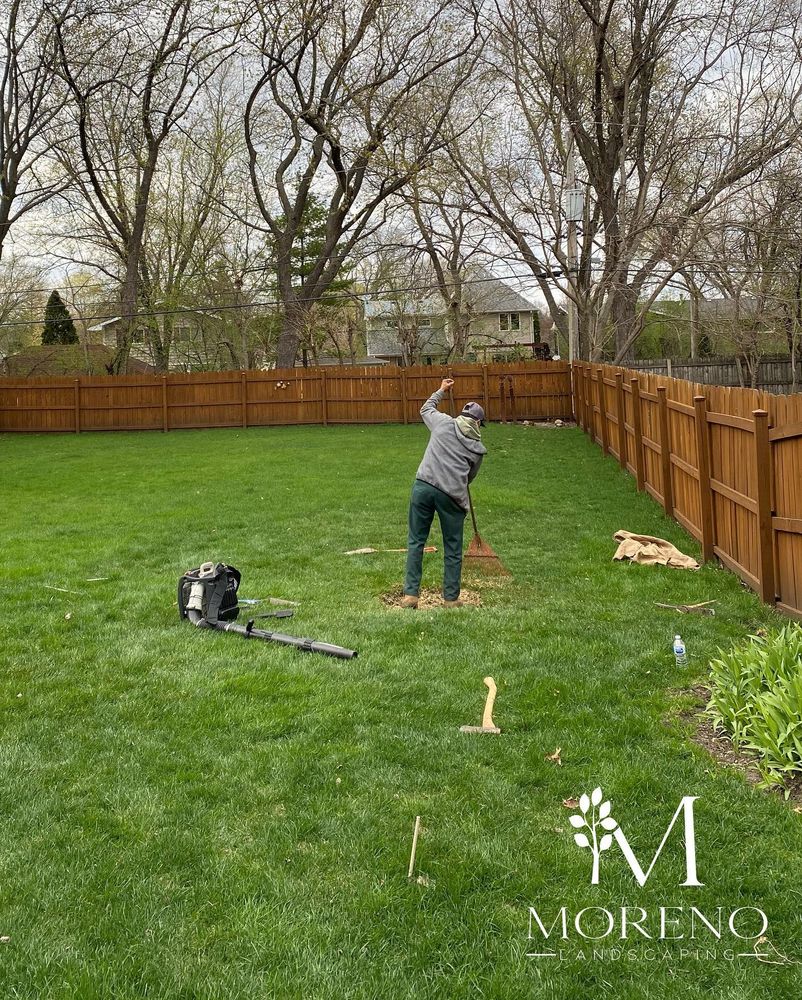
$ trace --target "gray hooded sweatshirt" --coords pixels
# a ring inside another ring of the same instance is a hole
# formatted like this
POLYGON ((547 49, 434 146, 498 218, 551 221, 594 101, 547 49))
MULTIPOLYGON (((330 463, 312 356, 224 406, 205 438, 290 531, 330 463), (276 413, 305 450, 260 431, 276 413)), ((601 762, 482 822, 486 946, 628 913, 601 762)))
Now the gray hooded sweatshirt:
POLYGON ((420 411, 422 419, 431 433, 430 440, 415 478, 429 483, 447 494, 467 512, 469 506, 467 486, 477 474, 483 457, 488 451, 478 438, 478 424, 476 440, 461 431, 457 420, 446 414, 439 412, 438 405, 444 397, 444 392, 438 389, 423 405, 420 411))

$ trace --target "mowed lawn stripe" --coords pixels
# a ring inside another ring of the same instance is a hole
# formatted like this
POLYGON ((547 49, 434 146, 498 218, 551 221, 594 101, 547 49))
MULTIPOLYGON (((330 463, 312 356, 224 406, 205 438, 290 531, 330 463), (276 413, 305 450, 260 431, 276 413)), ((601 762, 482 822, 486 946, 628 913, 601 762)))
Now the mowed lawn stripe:
MULTIPOLYGON (((696 573, 613 564, 613 532, 620 528, 659 535, 698 556, 698 546, 576 429, 492 425, 483 432, 490 452, 473 489, 480 529, 514 575, 505 583, 469 574, 464 583, 482 594, 483 608, 409 613, 384 607, 380 596, 401 587, 403 554, 342 555, 347 548, 404 546, 408 496, 427 433, 420 425, 0 437, 4 607, 1 629, 0 922, 0 989, 8 997, 231 998, 616 997, 784 998, 799 995, 800 967, 714 959, 537 962, 526 958, 530 905, 552 914, 561 906, 760 906, 770 918, 770 940, 785 954, 802 959, 799 879, 802 825, 787 805, 718 766, 690 740, 680 713, 716 649, 779 620, 728 572, 710 565, 696 573), (206 559, 224 559, 243 571, 243 596, 298 600, 295 617, 275 623, 282 630, 359 649, 357 660, 340 661, 193 629, 177 620, 175 587, 180 573, 206 559), (701 889, 682 889, 684 853, 676 830, 645 887, 639 888, 619 851, 604 855, 602 885, 591 888, 589 853, 575 846, 563 801, 602 786, 641 860, 650 860, 682 795, 695 795, 701 889), (499 683, 495 714, 501 737, 469 737, 457 730, 481 720, 486 673, 499 683), (677 616, 653 604, 716 600, 716 617, 677 616), (405 879, 414 817, 422 815, 416 882, 405 879), (690 665, 678 672, 670 648, 676 630, 687 640, 690 665)), ((424 586, 439 586, 443 553, 426 557, 424 586)))

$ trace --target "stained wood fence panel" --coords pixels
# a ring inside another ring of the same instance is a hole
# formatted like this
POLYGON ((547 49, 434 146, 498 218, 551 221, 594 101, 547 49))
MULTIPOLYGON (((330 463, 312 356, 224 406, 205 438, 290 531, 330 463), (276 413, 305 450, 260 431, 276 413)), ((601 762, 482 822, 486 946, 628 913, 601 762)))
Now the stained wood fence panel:
POLYGON ((595 443, 622 459, 609 445, 613 434, 626 451, 622 465, 635 476, 639 488, 646 491, 701 542, 705 559, 715 556, 769 603, 802 620, 802 394, 782 396, 754 390, 712 386, 614 367, 575 363, 573 377, 576 418, 595 443), (620 437, 618 426, 623 415, 624 427, 620 437))
POLYGON ((157 430, 249 426, 413 422, 419 420, 419 408, 436 387, 437 380, 450 372, 456 380, 455 405, 460 408, 471 398, 483 403, 489 420, 535 420, 572 417, 571 367, 561 362, 524 362, 507 364, 399 367, 394 366, 298 368, 268 371, 178 373, 161 376, 90 377, 17 380, 0 378, 0 432, 59 432, 101 430, 157 430))

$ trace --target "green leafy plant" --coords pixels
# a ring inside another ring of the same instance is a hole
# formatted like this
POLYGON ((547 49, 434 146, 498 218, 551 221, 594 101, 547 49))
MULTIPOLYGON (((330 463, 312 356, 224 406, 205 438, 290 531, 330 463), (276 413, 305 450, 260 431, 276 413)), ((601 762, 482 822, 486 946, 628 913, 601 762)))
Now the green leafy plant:
POLYGON ((744 644, 711 661, 711 679, 712 693, 706 710, 717 728, 728 732, 735 748, 756 753, 764 785, 784 785, 788 777, 802 774, 802 627, 790 623, 775 634, 768 636, 750 636, 744 644))

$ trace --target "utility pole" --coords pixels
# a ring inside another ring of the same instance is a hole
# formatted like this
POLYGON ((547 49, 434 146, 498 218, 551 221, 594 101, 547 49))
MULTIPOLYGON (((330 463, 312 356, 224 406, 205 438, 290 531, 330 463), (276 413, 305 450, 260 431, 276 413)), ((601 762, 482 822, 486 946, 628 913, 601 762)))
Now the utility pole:
POLYGON ((698 290, 696 285, 694 271, 690 268, 688 274, 690 327, 690 354, 692 359, 696 359, 698 352, 699 330, 698 297, 698 290))
POLYGON ((576 187, 575 143, 572 136, 569 144, 566 182, 567 188, 566 209, 568 233, 567 260, 567 276, 569 293, 567 297, 568 329, 568 348, 569 364, 579 358, 579 340, 578 319, 576 301, 570 292, 575 294, 576 284, 575 280, 578 254, 577 237, 577 223, 582 216, 583 210, 581 193, 576 187))

